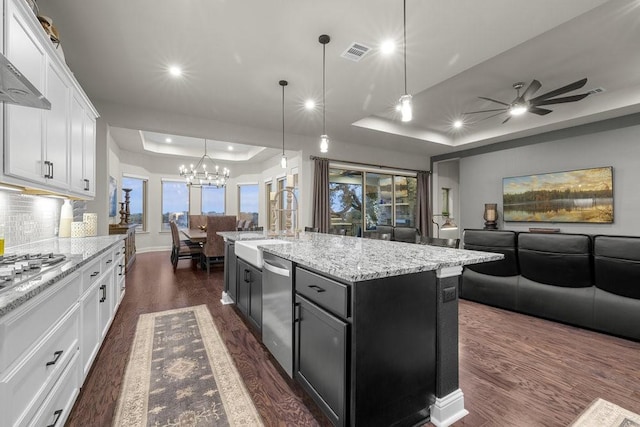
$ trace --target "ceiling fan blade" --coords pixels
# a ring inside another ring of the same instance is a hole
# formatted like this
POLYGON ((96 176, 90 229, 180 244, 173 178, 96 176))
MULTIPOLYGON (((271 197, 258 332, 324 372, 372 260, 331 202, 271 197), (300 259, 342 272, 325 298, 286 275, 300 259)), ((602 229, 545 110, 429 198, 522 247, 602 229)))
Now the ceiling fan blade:
POLYGON ((530 101, 530 104, 535 106, 544 105, 548 105, 562 103, 574 102, 579 101, 583 99, 589 95, 589 93, 571 96, 552 99, 548 99, 542 100, 536 102, 530 101))
POLYGON ((527 111, 538 115, 544 115, 548 114, 552 112, 552 110, 541 108, 539 108, 535 106, 530 106, 527 111))
POLYGON ((557 89, 551 91, 537 97, 529 100, 531 104, 532 103, 537 105, 538 101, 548 99, 583 87, 587 83, 587 78, 583 79, 557 89))
POLYGON ((511 115, 507 115, 509 116, 501 123, 504 124, 509 121, 512 116, 511 115))
POLYGON ((464 112, 463 115, 474 114, 481 113, 494 112, 498 112, 496 111, 504 112, 508 110, 506 108, 502 108, 500 109, 495 109, 483 110, 467 112, 464 112))
POLYGON ((478 98, 482 99, 497 103, 502 105, 509 106, 510 104, 504 102, 489 98, 485 97, 480 97, 478 98))
POLYGON ((473 122, 471 123, 476 124, 485 120, 492 118, 501 114, 502 114, 508 110, 502 110, 502 111, 495 114, 490 115, 479 120, 473 122))
POLYGON ((538 80, 534 79, 522 95, 520 96, 519 101, 525 101, 527 100, 537 92, 542 86, 540 82, 538 80))

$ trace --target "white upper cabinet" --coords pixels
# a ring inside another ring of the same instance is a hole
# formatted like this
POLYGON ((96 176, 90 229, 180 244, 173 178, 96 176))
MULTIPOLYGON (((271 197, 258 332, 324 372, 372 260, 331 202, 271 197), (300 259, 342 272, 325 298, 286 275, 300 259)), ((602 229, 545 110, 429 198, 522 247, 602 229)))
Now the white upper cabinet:
POLYGON ((0 174, 0 180, 12 184, 84 198, 93 198, 95 194, 95 163, 96 141, 95 124, 97 113, 66 65, 55 52, 52 44, 23 0, 6 0, 4 17, 5 33, 5 55, 16 67, 52 104, 49 110, 5 104, 3 138, 4 136, 3 168, 0 174))
MULTIPOLYGON (((44 110, 27 107, 5 104, 5 127, 4 132, 5 144, 5 174, 39 183, 45 183, 45 166, 42 161, 42 145, 44 137, 44 110)), ((28 22, 21 14, 19 10, 13 2, 7 2, 6 19, 6 48, 5 55, 17 68, 41 93, 45 93, 45 83, 47 56, 43 46, 28 22)))

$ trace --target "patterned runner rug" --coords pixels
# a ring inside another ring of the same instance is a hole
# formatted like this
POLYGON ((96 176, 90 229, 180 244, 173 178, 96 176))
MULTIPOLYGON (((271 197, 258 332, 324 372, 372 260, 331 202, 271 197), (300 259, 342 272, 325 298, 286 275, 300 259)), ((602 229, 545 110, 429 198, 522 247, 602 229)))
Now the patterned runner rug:
POLYGON ((262 422, 205 305, 140 315, 114 419, 112 426, 261 426, 262 422))
POLYGON ((598 398, 592 402, 588 408, 569 426, 571 427, 640 427, 640 415, 636 414, 605 400, 598 398))

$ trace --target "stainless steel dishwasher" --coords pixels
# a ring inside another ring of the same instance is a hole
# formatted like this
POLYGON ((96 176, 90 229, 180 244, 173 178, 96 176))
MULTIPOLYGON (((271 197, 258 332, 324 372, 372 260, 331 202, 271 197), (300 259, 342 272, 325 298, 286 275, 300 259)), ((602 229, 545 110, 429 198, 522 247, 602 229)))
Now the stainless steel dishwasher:
POLYGON ((293 267, 291 262, 277 256, 264 252, 263 256, 262 321, 262 341, 289 376, 293 378, 293 341, 294 337, 293 326, 293 267))

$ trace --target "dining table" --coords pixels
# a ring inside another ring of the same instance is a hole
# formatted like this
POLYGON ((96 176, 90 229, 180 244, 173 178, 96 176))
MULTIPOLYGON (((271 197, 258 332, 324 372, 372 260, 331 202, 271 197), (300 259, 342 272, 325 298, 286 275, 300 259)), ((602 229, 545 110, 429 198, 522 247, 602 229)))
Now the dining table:
POLYGON ((180 230, 182 234, 186 236, 188 239, 194 243, 205 243, 207 238, 207 231, 197 228, 185 228, 180 230))

